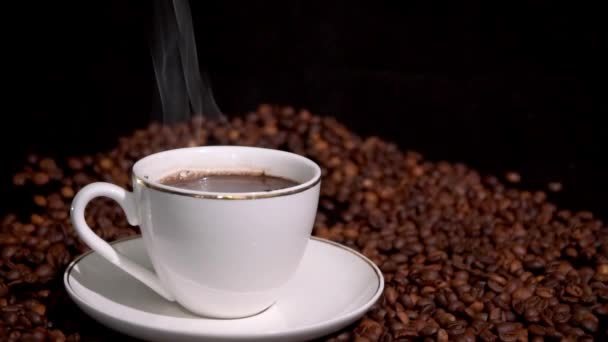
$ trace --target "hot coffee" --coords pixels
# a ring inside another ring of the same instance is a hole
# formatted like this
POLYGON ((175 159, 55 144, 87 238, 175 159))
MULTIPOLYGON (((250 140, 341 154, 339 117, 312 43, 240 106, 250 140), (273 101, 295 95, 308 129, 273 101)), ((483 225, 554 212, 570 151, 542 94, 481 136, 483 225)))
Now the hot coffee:
POLYGON ((285 178, 269 175, 262 173, 248 172, 230 173, 232 172, 216 173, 208 173, 197 171, 193 171, 185 170, 165 177, 159 181, 161 184, 189 190, 209 192, 221 192, 225 193, 248 192, 263 192, 277 190, 298 185, 298 183, 285 178))
POLYGON ((310 159, 285 151, 244 146, 205 146, 167 150, 146 156, 132 166, 133 193, 111 183, 95 182, 80 189, 74 198, 70 212, 72 224, 82 241, 104 258, 137 279, 166 300, 176 302, 191 312, 205 317, 222 318, 240 318, 255 315, 274 305, 281 293, 281 289, 292 278, 306 251, 315 220, 320 189, 321 168, 310 159), (125 212, 128 222, 141 228, 145 248, 151 262, 153 270, 130 259, 98 236, 88 225, 85 210, 88 203, 96 197, 107 197, 116 201, 125 212))

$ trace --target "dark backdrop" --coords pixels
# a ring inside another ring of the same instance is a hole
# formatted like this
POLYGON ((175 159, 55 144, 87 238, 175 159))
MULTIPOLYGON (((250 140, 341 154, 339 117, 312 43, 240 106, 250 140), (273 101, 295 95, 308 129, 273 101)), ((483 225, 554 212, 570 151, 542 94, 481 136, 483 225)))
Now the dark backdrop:
MULTIPOLYGON (((414 149, 435 160, 462 161, 486 173, 502 174, 510 169, 522 173, 524 188, 543 189, 549 181, 563 181, 565 191, 551 197, 560 204, 576 208, 589 208, 606 217, 608 206, 604 194, 608 188, 602 115, 606 113, 603 68, 606 60, 600 51, 607 41, 601 30, 601 10, 581 4, 562 6, 547 1, 493 8, 470 4, 428 5, 357 2, 322 2, 300 1, 279 2, 229 1, 212 3, 200 1, 192 3, 201 66, 210 72, 213 89, 221 110, 232 115, 254 109, 261 101, 305 107, 316 113, 335 116, 362 135, 375 134, 399 143, 405 149, 414 149)), ((154 78, 148 44, 152 5, 146 2, 106 1, 93 2, 83 1, 70 3, 45 2, 20 4, 21 9, 3 11, 17 23, 10 25, 5 54, 15 59, 5 67, 5 86, 10 86, 3 116, 2 144, 5 157, 0 175, 0 185, 10 193, 10 178, 29 152, 61 156, 111 148, 117 137, 145 125, 156 113, 154 78)), ((5 209, 15 204, 5 195, 1 203, 5 209)))

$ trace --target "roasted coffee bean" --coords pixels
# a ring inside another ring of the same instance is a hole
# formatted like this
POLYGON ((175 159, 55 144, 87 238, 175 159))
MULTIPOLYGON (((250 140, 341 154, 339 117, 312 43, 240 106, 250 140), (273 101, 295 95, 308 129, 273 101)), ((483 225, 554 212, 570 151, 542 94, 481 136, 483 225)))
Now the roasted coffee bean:
MULTIPOLYGON (((65 342, 66 340, 66 338, 63 332, 59 330, 50 330, 48 334, 48 339, 52 342, 65 342)), ((337 341, 345 341, 343 340, 337 339, 339 340, 337 341)))
POLYGON ((17 322, 19 317, 17 313, 13 312, 3 312, 2 315, 2 321, 11 326, 15 325, 17 322))
POLYGON ((25 315, 31 323, 32 325, 37 326, 44 324, 44 321, 43 316, 37 313, 32 311, 28 311, 25 315))
POLYGON ((528 329, 532 334, 540 336, 544 336, 546 334, 546 330, 544 326, 539 325, 535 324, 531 324, 533 325, 528 326, 528 329))
POLYGON ((558 192, 562 191, 563 187, 562 183, 558 182, 549 182, 547 186, 550 191, 554 192, 558 192))
POLYGON ((38 172, 34 174, 32 178, 33 182, 37 185, 43 185, 47 184, 50 180, 50 179, 49 175, 43 172, 38 172))
POLYGON ((61 188, 61 195, 67 199, 73 198, 75 194, 73 188, 69 186, 63 186, 65 187, 61 188))
POLYGON ((44 315, 46 311, 46 310, 45 306, 36 300, 32 299, 28 299, 22 303, 23 307, 40 315, 44 315))
POLYGON ((8 295, 9 291, 9 287, 0 280, 0 298, 3 298, 8 295))
POLYGON ((447 327, 449 335, 451 335, 455 336, 464 334, 466 330, 467 322, 462 320, 459 320, 449 324, 448 325, 447 327))
POLYGON ((506 180, 512 183, 519 183, 521 180, 521 176, 519 173, 515 172, 507 172, 505 176, 506 180))
POLYGON ((553 314, 552 315, 552 320, 557 323, 565 323, 570 319, 571 315, 570 310, 570 306, 569 306, 565 304, 559 304, 552 310, 553 314))
POLYGON ((514 291, 512 296, 513 300, 514 301, 518 301, 516 302, 524 301, 531 297, 534 293, 529 289, 525 287, 522 287, 514 291))
POLYGON ((32 332, 23 333, 20 341, 27 342, 42 342, 46 340, 46 335, 45 331, 35 330, 32 332))
POLYGON ((39 206, 41 207, 45 207, 47 204, 47 199, 43 196, 39 195, 35 195, 33 198, 34 203, 39 206))
POLYGON ((15 186, 21 186, 25 184, 29 177, 28 176, 26 173, 20 173, 22 172, 15 174, 12 181, 15 186))
POLYGON ((594 279, 601 281, 608 281, 608 264, 601 264, 597 266, 595 276, 594 274, 594 279))
MULTIPOLYGON (((599 305, 595 306, 594 311, 596 314, 601 315, 603 316, 608 315, 608 304, 601 304, 603 305, 599 305)), ((0 294, 1 292, 1 284, 0 286, 0 294)), ((1 294, 0 296, 1 298, 1 294)))
POLYGON ((396 290, 392 287, 388 286, 385 290, 385 296, 389 303, 393 305, 394 304, 396 303, 398 296, 398 294, 396 290))
POLYGON ((479 335, 480 339, 487 342, 491 342, 496 341, 498 337, 495 335, 489 330, 483 330, 479 335))
POLYGON ((508 342, 516 341, 520 335, 521 323, 516 323, 506 322, 504 323, 500 323, 495 326, 497 330, 499 338, 503 341, 508 342))
POLYGON ((446 330, 442 329, 439 329, 437 333, 437 337, 436 341, 439 342, 446 342, 449 340, 449 336, 446 330))
POLYGON ((550 298, 554 296, 554 291, 552 288, 542 287, 537 287, 536 290, 536 295, 542 298, 550 298))
POLYGON ((577 285, 568 285, 565 290, 567 294, 568 294, 574 297, 578 297, 582 296, 583 292, 581 288, 577 285))
POLYGON ((598 329, 598 322, 597 320, 587 319, 579 323, 581 326, 583 328, 588 331, 592 333, 595 333, 598 329))
POLYGON ((430 336, 436 334, 437 330, 438 332, 438 327, 433 325, 427 325, 425 326, 419 330, 419 334, 423 336, 430 336))
POLYGON ((524 315, 525 319, 529 322, 539 322, 541 318, 540 315, 540 311, 536 308, 530 308, 525 310, 524 315))
POLYGON ((6 245, 2 250, 0 254, 0 257, 4 260, 8 260, 11 258, 19 251, 20 247, 16 245, 6 245))
POLYGON ((51 265, 47 264, 42 264, 44 265, 40 265, 35 271, 36 275, 41 279, 51 277, 54 273, 54 271, 51 265))

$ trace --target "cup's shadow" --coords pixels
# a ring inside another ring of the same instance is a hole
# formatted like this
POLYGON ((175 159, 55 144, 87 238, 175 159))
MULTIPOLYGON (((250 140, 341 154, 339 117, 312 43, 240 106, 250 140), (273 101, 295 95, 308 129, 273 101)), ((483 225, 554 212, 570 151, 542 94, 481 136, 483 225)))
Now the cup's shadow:
MULTIPOLYGON (((77 266, 72 269, 71 274, 74 280, 82 284, 86 284, 87 289, 94 292, 98 295, 112 301, 139 311, 175 318, 185 318, 229 321, 234 319, 219 318, 203 316, 192 313, 177 303, 168 301, 163 298, 135 279, 129 279, 131 276, 112 264, 102 261, 104 265, 94 270, 88 268, 82 269, 77 266), (107 281, 110 273, 114 281, 107 281)), ((244 317, 240 317, 235 319, 248 319, 265 313, 273 308, 273 304, 257 313, 244 317)))
MULTIPOLYGON (((168 318, 222 321, 247 320, 262 326, 267 324, 260 324, 262 320, 268 322, 282 323, 281 314, 274 304, 251 316, 234 319, 224 319, 201 316, 191 312, 177 303, 168 301, 161 297, 146 286, 116 266, 104 259, 98 254, 93 253, 86 256, 88 267, 82 267, 79 263, 70 270, 70 276, 74 281, 84 286, 93 296, 100 297, 135 310, 151 314, 161 315, 168 318)), ((135 262, 152 271, 153 267, 141 240, 135 238, 112 242, 113 247, 118 251, 126 255, 135 262)))
POLYGON ((174 302, 170 302, 159 296, 147 287, 134 279, 124 279, 131 277, 117 267, 107 262, 100 262, 97 269, 74 267, 71 274, 74 280, 82 284, 86 284, 87 289, 104 298, 139 311, 176 318, 202 318, 189 312, 184 308, 174 302))

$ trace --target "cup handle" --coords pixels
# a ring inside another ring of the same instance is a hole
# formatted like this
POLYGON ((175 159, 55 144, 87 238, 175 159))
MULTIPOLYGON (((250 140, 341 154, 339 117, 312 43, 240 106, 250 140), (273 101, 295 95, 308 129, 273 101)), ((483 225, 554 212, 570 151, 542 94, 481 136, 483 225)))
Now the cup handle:
POLYGON ((111 245, 96 235, 86 222, 84 213, 87 205, 91 200, 97 197, 107 197, 112 199, 120 205, 125 213, 129 224, 134 225, 139 224, 135 200, 133 194, 120 187, 110 183, 100 182, 96 182, 83 187, 77 194, 72 202, 71 211, 71 220, 79 237, 92 249, 106 259, 149 287, 164 298, 170 301, 175 301, 173 295, 164 288, 156 274, 144 267, 132 261, 112 248, 111 245))

